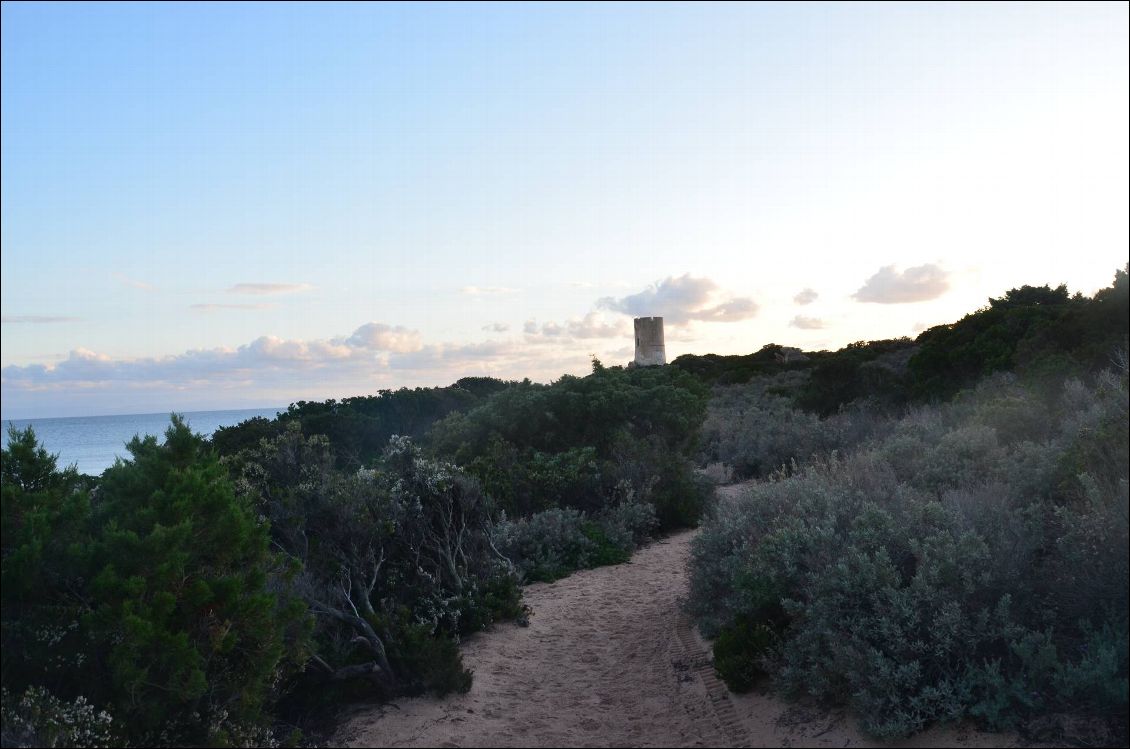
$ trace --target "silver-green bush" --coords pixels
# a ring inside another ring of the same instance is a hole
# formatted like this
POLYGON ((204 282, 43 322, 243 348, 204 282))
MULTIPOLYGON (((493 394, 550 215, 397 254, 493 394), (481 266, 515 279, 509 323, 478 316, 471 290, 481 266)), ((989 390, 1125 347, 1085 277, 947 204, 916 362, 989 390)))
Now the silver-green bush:
POLYGON ((1128 502, 1126 376, 1106 373, 1089 385, 1072 380, 1054 399, 1027 390, 1008 377, 998 377, 945 406, 921 408, 888 425, 868 430, 872 437, 840 455, 819 455, 753 485, 743 496, 719 503, 692 548, 690 606, 707 635, 734 631, 738 622, 769 621, 781 635, 758 663, 783 691, 849 703, 869 732, 882 737, 906 736, 933 722, 975 717, 996 728, 1015 726, 1032 715, 1067 712, 1102 717, 1124 734, 1127 710, 1128 502))
POLYGON ((492 537, 494 545, 515 567, 526 581, 552 581, 575 570, 626 561, 630 554, 654 532, 659 523, 652 504, 637 502, 629 497, 591 517, 574 508, 553 508, 516 521, 503 517, 494 527, 492 537))

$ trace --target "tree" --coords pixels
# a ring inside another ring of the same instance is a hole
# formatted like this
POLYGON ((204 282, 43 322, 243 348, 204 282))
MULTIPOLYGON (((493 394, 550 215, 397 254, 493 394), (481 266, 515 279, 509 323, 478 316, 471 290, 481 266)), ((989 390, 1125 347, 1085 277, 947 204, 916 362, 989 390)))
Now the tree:
POLYGON ((98 647, 104 679, 99 688, 136 738, 161 742, 215 743, 231 741, 263 721, 263 709, 289 662, 299 660, 305 631, 303 606, 269 587, 269 578, 280 571, 277 558, 268 551, 268 526, 259 520, 246 500, 237 496, 225 470, 204 439, 192 433, 181 418, 174 415, 162 445, 152 435, 129 442, 130 461, 119 460, 104 473, 95 514, 100 530, 92 552, 94 576, 89 587, 94 610, 84 619, 98 647))
POLYGON ((2 670, 4 687, 18 694, 31 685, 69 696, 89 671, 78 621, 90 609, 82 584, 87 573, 91 528, 90 499, 82 478, 73 466, 58 471, 57 458, 39 445, 31 426, 24 430, 9 428, 9 444, 0 454, 0 559, 0 598, 2 602, 2 670))

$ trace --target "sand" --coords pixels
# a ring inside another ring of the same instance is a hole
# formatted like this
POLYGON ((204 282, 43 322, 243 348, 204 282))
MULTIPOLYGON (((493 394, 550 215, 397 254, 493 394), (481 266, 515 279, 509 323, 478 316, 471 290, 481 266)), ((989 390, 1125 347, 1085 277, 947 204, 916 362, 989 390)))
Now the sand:
MULTIPOLYGON (((785 701, 769 694, 731 695, 712 672, 708 645, 699 637, 679 605, 686 594, 689 545, 695 530, 662 539, 638 551, 629 563, 579 572, 552 584, 532 584, 525 589, 526 601, 533 611, 529 628, 505 623, 467 639, 462 647, 465 662, 475 673, 470 692, 443 698, 411 698, 384 705, 359 708, 345 721, 332 740, 333 745, 407 747, 695 746, 868 747, 891 746, 865 738, 850 716, 785 701)), ((1020 747, 1016 737, 980 733, 964 727, 934 729, 898 746, 1020 747)))

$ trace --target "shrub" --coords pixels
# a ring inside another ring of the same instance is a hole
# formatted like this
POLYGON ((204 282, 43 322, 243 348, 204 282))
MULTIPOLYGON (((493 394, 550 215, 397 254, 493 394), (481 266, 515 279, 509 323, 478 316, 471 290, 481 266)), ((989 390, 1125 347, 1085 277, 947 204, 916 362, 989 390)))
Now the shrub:
POLYGON ((630 551, 637 548, 654 535, 659 525, 655 510, 651 504, 636 501, 630 489, 624 488, 619 501, 604 509, 597 517, 596 523, 612 544, 630 551))
POLYGON ((661 526, 666 529, 696 524, 710 493, 704 482, 695 481, 693 462, 698 430, 706 405, 706 390, 695 378, 675 368, 643 368, 595 367, 592 375, 583 378, 566 376, 547 386, 524 382, 497 393, 476 408, 449 416, 435 425, 427 437, 431 452, 464 466, 511 517, 518 517, 558 507, 566 507, 597 514, 625 481, 640 501, 653 504, 661 526))
POLYGON ((302 679, 303 690, 323 693, 307 702, 292 698, 292 709, 317 710, 332 702, 326 692, 348 699, 383 697, 428 690, 440 693, 469 686, 471 675, 464 668, 455 644, 459 635, 482 628, 499 618, 524 616, 516 576, 490 544, 492 506, 475 481, 450 464, 425 458, 409 438, 392 438, 376 468, 347 472, 338 469, 329 440, 320 436, 306 437, 295 423, 278 436, 226 460, 239 485, 271 521, 272 539, 294 569, 292 589, 309 605, 317 623, 308 672, 302 679))
POLYGON ((701 475, 714 485, 726 485, 732 483, 734 478, 733 471, 733 467, 719 461, 707 463, 700 471, 701 475))
POLYGON ((0 591, 3 646, 0 650, 4 688, 21 695, 30 685, 43 686, 70 699, 82 695, 81 686, 98 680, 92 659, 87 654, 86 630, 80 630, 80 620, 91 611, 84 594, 84 580, 89 577, 91 544, 95 535, 89 494, 73 466, 58 471, 56 458, 39 445, 33 430, 9 430, 9 445, 0 452, 0 532, 2 555, 0 570, 0 591))
POLYGON ((119 744, 120 740, 115 732, 111 715, 103 710, 98 710, 81 695, 70 702, 63 702, 42 687, 28 687, 16 701, 5 687, 0 698, 2 717, 1 741, 4 747, 62 747, 66 746, 109 747, 119 744))
POLYGON ((738 687, 749 683, 759 667, 767 669, 780 690, 849 703, 870 733, 889 738, 916 732, 932 722, 973 716, 996 728, 1016 726, 1036 715, 1071 711, 1114 721, 1125 735, 1127 682, 1128 528, 1126 377, 1106 374, 1089 385, 1070 381, 1056 398, 1000 377, 944 406, 918 408, 842 455, 812 459, 752 485, 743 496, 718 503, 692 546, 690 607, 707 635, 719 636, 719 672, 738 687), (1037 426, 1022 411, 1036 408, 1046 419, 1037 426), (781 635, 772 647, 760 625, 781 635))
POLYGON ((427 691, 441 697, 451 692, 466 693, 472 685, 472 673, 464 667, 456 638, 446 635, 436 636, 427 623, 415 623, 405 619, 397 628, 397 637, 390 641, 389 660, 396 673, 402 676, 401 692, 411 694, 427 691))
POLYGON ((654 531, 658 523, 654 510, 650 505, 638 503, 628 499, 593 517, 569 508, 548 510, 529 517, 512 521, 504 517, 494 528, 494 544, 510 561, 525 579, 531 581, 553 581, 575 570, 628 561, 632 551, 654 531))
POLYGON ((223 743, 261 734, 268 724, 265 709, 277 695, 276 686, 300 655, 304 631, 302 608, 267 585, 277 560, 268 550, 268 529, 233 490, 225 472, 204 441, 175 416, 162 444, 152 437, 130 441, 131 460, 117 462, 103 474, 93 506, 73 486, 73 470, 55 471, 55 460, 36 445, 32 432, 14 436, 13 449, 4 451, 4 686, 26 697, 38 716, 85 714, 80 706, 95 703, 114 713, 122 739, 138 743, 223 743), (22 583, 14 579, 30 566, 35 574, 22 583), (48 686, 52 692, 27 691, 48 686))
POLYGON ((225 471, 204 441, 175 416, 162 445, 154 438, 135 439, 128 445, 132 460, 118 462, 103 474, 96 514, 102 529, 95 547, 91 588, 94 610, 85 619, 95 640, 105 644, 106 687, 114 712, 134 735, 161 741, 225 741, 229 733, 260 721, 290 652, 301 645, 303 609, 267 587, 276 560, 268 550, 268 529, 234 491, 225 471))
POLYGON ((859 444, 885 426, 885 419, 875 414, 875 404, 863 403, 825 418, 796 408, 790 393, 795 393, 808 379, 808 372, 789 372, 770 377, 755 378, 746 384, 715 388, 702 429, 701 462, 708 464, 715 462, 731 467, 733 478, 763 477, 794 462, 802 464, 816 457, 859 444))
POLYGON ((510 560, 527 581, 553 581, 576 569, 586 567, 595 543, 584 533, 585 516, 578 510, 567 508, 556 508, 535 514, 527 518, 511 521, 504 516, 495 527, 494 542, 500 552, 510 560))
POLYGON ((713 644, 714 669, 733 692, 747 692, 754 686, 757 680, 767 674, 760 665, 778 639, 778 635, 770 625, 747 616, 741 616, 730 626, 720 632, 713 644))

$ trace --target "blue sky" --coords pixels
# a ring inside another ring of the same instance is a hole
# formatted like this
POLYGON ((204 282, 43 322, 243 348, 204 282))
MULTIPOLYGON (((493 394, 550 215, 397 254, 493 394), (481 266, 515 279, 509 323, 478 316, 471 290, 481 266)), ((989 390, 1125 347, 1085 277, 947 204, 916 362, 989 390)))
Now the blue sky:
POLYGON ((1126 4, 825 5, 113 4, 4 4, 2 12, 2 401, 5 418, 272 405, 419 384, 446 384, 467 373, 545 380, 587 370, 591 353, 613 363, 629 359, 633 313, 668 317, 668 354, 753 352, 768 342, 827 349, 855 340, 904 335, 959 316, 1013 285, 1064 282, 1087 293, 1107 284, 1128 256, 1128 17, 1126 4))

